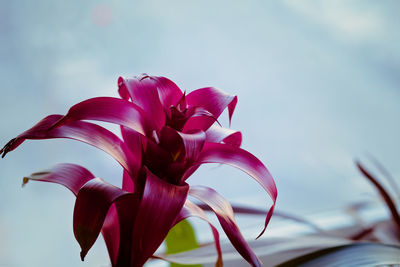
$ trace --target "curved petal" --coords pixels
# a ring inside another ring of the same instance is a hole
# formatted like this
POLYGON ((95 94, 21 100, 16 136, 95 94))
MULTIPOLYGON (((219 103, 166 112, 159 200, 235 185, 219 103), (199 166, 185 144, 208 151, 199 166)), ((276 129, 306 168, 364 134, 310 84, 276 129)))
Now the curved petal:
POLYGON ((233 211, 231 205, 220 195, 214 190, 210 188, 201 186, 192 186, 189 190, 189 195, 194 197, 198 199, 208 205, 213 210, 217 217, 222 227, 232 244, 245 260, 249 262, 253 266, 262 266, 262 264, 245 240, 241 234, 239 229, 236 224, 233 211))
POLYGON ((136 218, 138 207, 139 209, 140 199, 138 194, 129 194, 117 199, 111 206, 108 212, 101 231, 105 241, 109 254, 111 262, 114 267, 130 266, 131 259, 132 239, 132 235, 133 225, 136 218))
POLYGON ((142 75, 131 79, 126 79, 119 77, 118 81, 119 91, 121 96, 129 95, 133 103, 134 103, 143 109, 154 122, 158 130, 165 124, 165 115, 163 107, 161 104, 157 88, 155 81, 146 75, 142 75))
POLYGON ((232 116, 237 103, 237 96, 233 96, 228 94, 221 90, 213 87, 204 88, 198 89, 188 94, 186 98, 187 103, 189 107, 194 106, 203 107, 214 115, 215 118, 218 118, 224 109, 228 106, 229 117, 229 121, 231 121, 232 116))
POLYGON ((183 133, 176 130, 170 127, 165 126, 160 133, 160 146, 164 148, 166 151, 170 152, 174 161, 179 161, 183 159, 188 162, 192 162, 197 159, 203 147, 206 137, 205 133, 203 131, 199 131, 188 133, 183 133))
POLYGON ((147 174, 146 181, 141 202, 134 227, 133 233, 132 262, 132 266, 142 266, 161 244, 182 208, 186 199, 188 191, 188 185, 186 184, 178 186, 165 182, 147 170, 147 174))
POLYGON ((134 183, 133 180, 129 174, 129 173, 124 170, 123 173, 122 185, 122 189, 128 192, 134 193, 136 188, 134 183))
MULTIPOLYGON (((255 179, 268 193, 273 201, 273 203, 266 217, 264 228, 258 237, 260 237, 264 232, 272 216, 277 196, 277 189, 273 178, 267 169, 260 160, 250 153, 242 149, 230 145, 214 143, 205 143, 202 151, 196 163, 197 166, 206 163, 217 163, 230 165, 239 169, 245 172, 255 179)), ((195 165, 186 172, 183 180, 187 179, 193 172, 196 167, 195 165)))
POLYGON ((153 121, 149 119, 147 115, 143 110, 143 109, 133 103, 123 99, 108 97, 96 97, 81 102, 71 107, 66 115, 52 127, 58 127, 71 121, 84 120, 95 120, 118 124, 128 127, 144 135, 150 135, 155 128, 153 121))
POLYGON ((203 130, 203 131, 207 130, 210 126, 216 122, 216 123, 220 124, 215 116, 210 112, 203 107, 191 106, 193 107, 189 107, 186 113, 186 120, 183 126, 182 131, 183 132, 189 132, 195 130, 203 130))
POLYGON ((143 152, 143 144, 146 140, 146 137, 139 133, 127 127, 121 126, 120 127, 121 131, 121 135, 123 139, 125 145, 128 147, 131 154, 135 156, 135 161, 136 159, 138 169, 140 168, 142 164, 143 152))
POLYGON ((166 126, 160 131, 160 135, 159 146, 160 147, 171 154, 172 161, 181 161, 185 158, 186 154, 186 151, 184 142, 178 131, 168 126, 166 126))
POLYGON ((156 84, 160 100, 163 106, 165 111, 168 112, 171 106, 176 106, 179 101, 182 98, 183 94, 179 87, 173 82, 167 78, 163 77, 154 76, 150 76, 150 78, 156 82, 156 84))
POLYGON ((181 221, 190 217, 197 217, 207 222, 209 225, 212 231, 217 252, 217 260, 215 266, 223 266, 222 253, 220 243, 219 235, 218 231, 214 226, 208 219, 206 214, 205 213, 200 207, 188 200, 187 199, 184 205, 184 206, 175 221, 174 224, 175 225, 181 221))
POLYGON ((81 259, 83 260, 88 251, 94 243, 100 232, 109 209, 114 202, 121 197, 131 194, 105 182, 99 178, 96 178, 89 181, 79 190, 75 204, 74 211, 73 222, 74 234, 81 247, 81 259))
POLYGON ((185 160, 189 162, 189 163, 195 161, 198 157, 204 145, 206 137, 206 134, 202 131, 196 131, 198 132, 190 133, 185 133, 179 132, 177 133, 181 136, 185 149, 185 160))
POLYGON ((102 227, 101 232, 103 236, 111 262, 111 266, 116 266, 118 259, 121 232, 117 210, 115 203, 113 203, 110 207, 108 211, 102 227))
POLYGON ((62 126, 55 128, 50 127, 62 117, 62 115, 50 115, 42 120, 32 128, 24 132, 13 139, 0 151, 3 152, 3 157, 10 151, 11 151, 18 147, 26 139, 41 139, 64 138, 78 140, 96 147, 108 153, 118 161, 124 169, 134 176, 139 171, 140 164, 127 146, 113 133, 102 127, 92 123, 80 121, 70 122, 62 126))
POLYGON ((242 142, 242 135, 240 131, 236 131, 231 129, 224 128, 218 125, 213 124, 205 133, 206 133, 206 142, 220 143, 223 142, 226 144, 232 145, 238 147, 240 147, 242 142))
POLYGON ((90 171, 83 167, 75 164, 63 163, 65 164, 59 164, 55 166, 50 169, 34 173, 29 176, 23 178, 23 186, 28 183, 29 180, 40 181, 60 184, 66 187, 76 195, 82 186, 95 177, 90 171))

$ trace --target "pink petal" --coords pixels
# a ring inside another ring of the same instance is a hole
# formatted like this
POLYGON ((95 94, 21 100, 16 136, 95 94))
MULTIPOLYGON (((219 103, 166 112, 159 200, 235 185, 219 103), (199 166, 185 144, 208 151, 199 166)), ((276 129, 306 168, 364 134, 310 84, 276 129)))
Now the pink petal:
POLYGON ((224 109, 228 106, 229 116, 229 121, 231 121, 232 116, 237 103, 237 96, 233 96, 226 93, 219 89, 211 87, 204 88, 198 89, 188 94, 186 98, 187 103, 189 107, 195 106, 198 107, 203 107, 214 115, 215 118, 218 118, 224 109))
POLYGON ((189 190, 189 194, 194 197, 198 199, 208 205, 215 213, 222 227, 232 244, 245 260, 249 262, 253 266, 262 266, 260 261, 251 249, 241 234, 239 229, 236 224, 232 208, 229 203, 220 195, 214 190, 210 188, 201 186, 192 186, 189 190))
POLYGON ((131 266, 142 266, 161 244, 182 208, 186 200, 188 189, 188 185, 186 184, 178 186, 165 182, 147 170, 146 184, 145 185, 142 199, 134 227, 133 236, 133 247, 132 249, 133 261, 131 266))
MULTIPOLYGON (((267 169, 260 160, 250 153, 242 149, 230 145, 213 143, 205 143, 202 151, 197 161, 196 165, 200 165, 206 163, 217 163, 230 165, 239 169, 240 169, 248 174, 258 182, 268 193, 273 200, 273 204, 267 214, 264 228, 260 234, 259 237, 263 234, 273 213, 277 196, 277 189, 273 178, 267 169)), ((196 167, 195 166, 188 170, 184 177, 184 180, 188 178, 196 167)))
POLYGON ((59 164, 50 169, 34 173, 27 177, 24 177, 23 181, 23 185, 27 184, 29 180, 48 182, 55 183, 62 185, 66 187, 76 195, 78 194, 78 192, 83 185, 95 177, 92 173, 85 168, 81 166, 74 164, 59 164))
POLYGON ((135 176, 139 169, 140 163, 132 154, 130 150, 116 135, 102 127, 91 123, 80 121, 70 122, 59 127, 50 129, 52 125, 60 119, 63 115, 50 115, 42 120, 32 128, 24 132, 13 139, 2 149, 3 155, 15 149, 26 139, 41 139, 64 138, 78 140, 96 147, 106 152, 115 158, 121 165, 125 169, 131 174, 135 176))
POLYGON ((138 106, 130 102, 123 99, 108 97, 95 97, 97 98, 92 98, 79 103, 71 107, 67 114, 52 127, 58 127, 71 121, 84 120, 95 120, 118 124, 128 127, 144 135, 150 136, 155 127, 153 121, 149 119, 146 113, 138 106))
POLYGON ((183 94, 182 92, 176 84, 170 80, 164 77, 150 76, 151 79, 155 81, 160 99, 165 111, 168 112, 171 106, 176 106, 180 99, 182 98, 183 94))
POLYGON ((161 104, 155 81, 146 75, 142 75, 142 76, 131 79, 123 79, 121 76, 118 80, 119 90, 121 96, 129 95, 133 103, 141 107, 154 122, 158 130, 165 125, 165 115, 163 107, 161 104))
POLYGON ((143 146, 143 140, 147 140, 144 136, 137 132, 127 127, 121 126, 121 135, 125 144, 129 149, 131 153, 134 157, 136 162, 137 162, 137 166, 141 166, 142 162, 142 156, 143 150, 142 152, 143 146))
POLYGON ((134 193, 136 188, 134 183, 133 180, 129 174, 129 173, 124 170, 123 172, 122 187, 123 190, 129 192, 134 193))
POLYGON ((205 133, 201 131, 199 132, 184 134, 167 126, 162 129, 160 133, 160 141, 158 149, 163 151, 167 151, 171 154, 166 158, 161 152, 152 153, 153 157, 148 153, 146 153, 147 158, 154 158, 151 162, 159 161, 163 164, 158 164, 158 168, 154 168, 154 164, 150 165, 152 169, 158 170, 163 169, 163 175, 167 176, 169 182, 175 184, 180 184, 183 175, 189 166, 198 158, 205 141, 205 133))
POLYGON ((203 107, 192 106, 187 110, 186 114, 187 120, 184 125, 182 131, 183 132, 189 132, 195 130, 202 130, 204 131, 208 129, 211 125, 215 123, 215 122, 219 124, 217 117, 216 117, 210 112, 203 107))
POLYGON ((185 149, 185 160, 189 162, 194 162, 198 157, 202 149, 205 142, 206 136, 206 134, 202 131, 196 131, 198 132, 190 133, 185 133, 179 132, 177 133, 181 136, 185 149))
POLYGON ((173 163, 173 156, 174 156, 171 152, 163 148, 162 147, 151 140, 147 140, 146 150, 144 154, 145 155, 144 160, 144 165, 146 165, 149 169, 154 174, 160 177, 164 177, 165 173, 164 172, 171 163, 173 163))
POLYGON ((186 200, 185 204, 175 221, 174 225, 185 219, 189 218, 190 217, 197 217, 207 222, 209 225, 212 231, 217 252, 218 257, 215 266, 223 266, 222 255, 218 231, 208 219, 206 214, 205 213, 200 207, 188 200, 186 200))
POLYGON ((242 135, 240 131, 237 131, 221 127, 221 126, 213 124, 205 133, 206 133, 206 142, 221 143, 221 142, 238 147, 240 147, 240 146, 242 142, 242 135))
POLYGON ((160 143, 159 145, 172 154, 174 161, 178 161, 184 157, 185 161, 192 162, 196 160, 202 149, 205 141, 206 136, 203 131, 198 131, 190 133, 183 133, 169 127, 165 126, 160 133, 160 143))
POLYGON ((81 259, 83 260, 88 251, 96 240, 100 232, 109 209, 114 202, 121 197, 131 194, 105 182, 99 178, 96 178, 89 181, 79 190, 75 204, 73 226, 75 236, 81 247, 81 259))
POLYGON ((159 148, 160 147, 170 153, 173 161, 181 161, 185 158, 186 154, 185 145, 178 131, 168 126, 165 126, 160 132, 159 148))

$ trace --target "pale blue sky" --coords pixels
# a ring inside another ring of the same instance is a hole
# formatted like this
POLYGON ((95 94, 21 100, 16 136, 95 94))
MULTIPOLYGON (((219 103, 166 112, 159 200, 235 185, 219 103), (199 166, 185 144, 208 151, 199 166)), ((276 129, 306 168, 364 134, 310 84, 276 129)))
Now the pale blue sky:
MULTIPOLYGON (((162 0, 140 1, 92 1, 3 1, 0 11, 0 87, 1 93, 0 120, 1 124, 0 139, 1 145, 49 114, 64 114, 70 106, 82 100, 100 95, 116 96, 117 76, 132 76, 143 72, 170 77, 185 91, 207 86, 215 86, 240 97, 231 128, 242 130, 244 137, 243 147, 257 156, 268 166, 276 180, 279 192, 278 209, 299 214, 314 212, 342 206, 349 202, 364 199, 373 192, 354 167, 353 159, 370 153, 383 162, 395 177, 400 177, 400 125, 400 66, 398 1, 208 1, 162 0)), ((105 266, 108 260, 104 244, 100 240, 89 253, 85 263, 80 262, 78 245, 72 234, 73 196, 65 189, 55 185, 32 183, 22 190, 20 186, 23 176, 61 162, 71 162, 84 165, 97 175, 113 183, 118 183, 122 170, 109 156, 84 144, 63 140, 27 142, 0 162, 0 265, 16 267, 49 266, 105 266)), ((209 166, 202 169, 188 181, 193 184, 204 183, 214 187, 229 199, 264 207, 270 200, 251 179, 241 172, 231 168, 209 166)))

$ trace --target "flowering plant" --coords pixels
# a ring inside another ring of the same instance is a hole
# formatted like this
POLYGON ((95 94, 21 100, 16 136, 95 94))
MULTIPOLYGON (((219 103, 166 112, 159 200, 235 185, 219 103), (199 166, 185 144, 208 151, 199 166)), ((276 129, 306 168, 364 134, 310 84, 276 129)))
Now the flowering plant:
POLYGON ((207 221, 211 227, 218 256, 216 266, 222 266, 222 258, 218 231, 209 221, 201 208, 186 198, 190 195, 207 205, 216 215, 225 233, 238 252, 253 266, 262 265, 241 234, 235 222, 232 208, 229 203, 213 189, 203 186, 190 186, 185 182, 202 163, 218 163, 231 165, 244 171, 261 184, 273 200, 273 204, 267 213, 263 233, 272 215, 277 195, 275 183, 268 170, 255 156, 240 148, 242 137, 240 132, 224 128, 216 121, 224 109, 228 108, 230 121, 237 102, 237 98, 213 87, 201 88, 186 95, 171 81, 164 77, 141 75, 132 79, 119 78, 118 83, 120 98, 100 97, 89 99, 72 106, 66 115, 49 115, 34 126, 8 142, 0 152, 3 157, 9 152, 15 149, 27 139, 69 138, 87 143, 109 153, 123 168, 122 187, 118 188, 98 178, 85 168, 75 164, 60 164, 48 170, 34 173, 23 179, 24 185, 30 180, 58 183, 70 189, 76 196, 73 221, 74 234, 81 247, 81 258, 83 259, 101 232, 106 243, 112 266, 142 266, 153 254, 163 241, 171 228, 180 221, 191 216, 195 216, 207 221), (85 120, 104 121, 120 125, 122 139, 105 128, 85 120))

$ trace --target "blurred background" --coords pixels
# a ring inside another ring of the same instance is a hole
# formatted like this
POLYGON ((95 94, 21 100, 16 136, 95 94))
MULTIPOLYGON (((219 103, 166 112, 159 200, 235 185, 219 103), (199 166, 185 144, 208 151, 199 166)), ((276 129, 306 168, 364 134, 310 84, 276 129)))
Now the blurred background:
MULTIPOLYGON (((117 96, 117 78, 145 73, 169 77, 188 92, 201 87, 214 86, 239 96, 239 100, 231 127, 242 131, 244 136, 243 147, 261 159, 275 177, 279 192, 277 209, 294 214, 303 215, 338 208, 354 202, 375 197, 375 192, 354 167, 354 159, 372 155, 384 164, 394 177, 400 177, 400 124, 400 66, 398 1, 245 1, 186 1, 182 0, 112 1, 18 1, 3 1, 0 10, 0 124, 0 141, 2 145, 49 114, 65 114, 70 106, 85 99, 97 96, 117 96)), ((80 163, 98 176, 114 184, 120 184, 122 169, 110 156, 87 145, 69 140, 49 140, 45 141, 29 141, 0 161, 0 266, 24 267, 41 266, 108 266, 108 258, 103 240, 99 239, 82 264, 79 257, 79 247, 72 233, 73 194, 61 186, 31 182, 22 190, 22 176, 64 162, 80 163)), ((215 188, 233 203, 247 204, 265 209, 272 202, 255 182, 243 173, 233 168, 209 165, 202 168, 189 180, 189 184, 205 184, 215 188)), ((226 115, 221 121, 223 125, 228 126, 226 115)))

